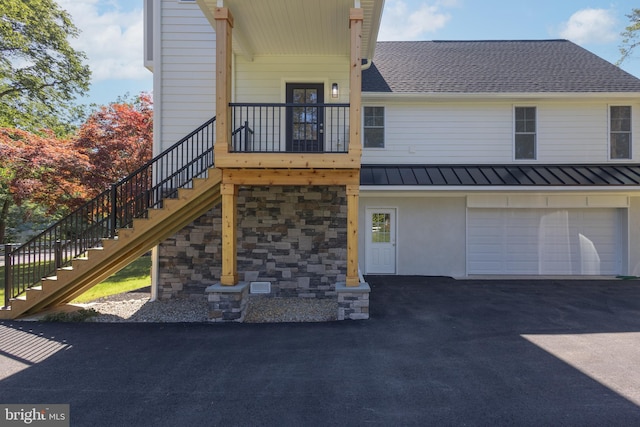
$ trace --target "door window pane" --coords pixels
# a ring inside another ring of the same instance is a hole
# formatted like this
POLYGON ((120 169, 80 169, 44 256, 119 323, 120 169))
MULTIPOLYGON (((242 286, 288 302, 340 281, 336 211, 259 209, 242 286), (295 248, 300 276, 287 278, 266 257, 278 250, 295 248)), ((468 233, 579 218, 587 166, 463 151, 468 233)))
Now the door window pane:
POLYGON ((386 213, 372 213, 372 241, 375 243, 391 243, 390 222, 390 214, 386 213))

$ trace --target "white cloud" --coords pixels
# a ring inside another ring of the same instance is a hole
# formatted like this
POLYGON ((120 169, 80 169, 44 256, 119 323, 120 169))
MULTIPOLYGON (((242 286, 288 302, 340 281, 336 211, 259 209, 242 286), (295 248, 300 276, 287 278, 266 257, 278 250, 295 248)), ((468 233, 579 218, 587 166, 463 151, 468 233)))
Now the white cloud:
POLYGON ((89 65, 92 71, 92 82, 108 80, 125 79, 141 80, 149 78, 150 72, 143 67, 143 13, 141 7, 123 12, 113 0, 57 0, 57 3, 71 15, 74 23, 81 31, 80 37, 70 40, 75 49, 83 50, 89 58, 89 65))
POLYGON ((587 44, 591 43, 604 44, 612 42, 617 39, 619 30, 613 10, 587 8, 577 11, 571 16, 567 22, 563 23, 559 33, 561 37, 568 39, 578 44, 587 44))
POLYGON ((452 16, 443 9, 457 6, 457 0, 444 0, 413 2, 409 5, 404 0, 387 0, 385 6, 379 34, 379 40, 414 40, 423 38, 426 33, 433 33, 444 27, 452 16))

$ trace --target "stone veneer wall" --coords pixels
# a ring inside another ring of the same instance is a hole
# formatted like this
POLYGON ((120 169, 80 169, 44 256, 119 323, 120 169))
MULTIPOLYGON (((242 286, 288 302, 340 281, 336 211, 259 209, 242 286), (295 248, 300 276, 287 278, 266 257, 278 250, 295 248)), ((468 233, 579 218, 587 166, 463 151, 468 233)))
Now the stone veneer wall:
MULTIPOLYGON (((341 186, 324 187, 318 186, 305 187, 295 186, 266 186, 240 189, 238 197, 238 216, 239 220, 237 261, 240 281, 269 281, 272 285, 272 296, 289 296, 324 298, 336 296, 335 283, 344 281, 346 276, 346 199, 345 188, 341 186)), ((204 289, 219 280, 221 263, 221 211, 219 205, 159 246, 159 298, 166 299, 175 296, 193 295, 204 296, 204 289)))
POLYGON ((158 298, 167 299, 177 296, 204 296, 204 289, 218 281, 221 273, 221 207, 218 205, 158 246, 158 262, 159 266, 158 279, 158 298))

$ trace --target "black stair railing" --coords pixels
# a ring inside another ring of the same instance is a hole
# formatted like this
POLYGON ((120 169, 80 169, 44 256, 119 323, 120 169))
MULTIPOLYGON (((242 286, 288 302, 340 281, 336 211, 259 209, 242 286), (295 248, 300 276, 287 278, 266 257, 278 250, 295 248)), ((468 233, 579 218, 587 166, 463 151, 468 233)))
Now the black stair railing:
POLYGON ((55 270, 69 265, 73 259, 83 256, 89 249, 101 247, 102 239, 116 237, 118 229, 131 227, 134 219, 147 217, 149 208, 160 208, 164 199, 177 197, 178 188, 191 188, 194 178, 206 176, 208 169, 214 166, 213 151, 215 136, 215 116, 140 168, 38 235, 16 249, 6 244, 5 253, 5 307, 9 307, 11 300, 40 283, 43 278, 57 275, 55 270))

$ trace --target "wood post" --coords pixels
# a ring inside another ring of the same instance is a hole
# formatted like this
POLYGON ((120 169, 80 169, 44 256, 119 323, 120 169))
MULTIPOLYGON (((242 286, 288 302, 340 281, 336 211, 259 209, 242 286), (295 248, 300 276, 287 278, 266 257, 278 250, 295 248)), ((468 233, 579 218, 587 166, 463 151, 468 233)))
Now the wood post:
POLYGON ((360 156, 362 151, 361 130, 361 98, 362 64, 362 28, 364 17, 364 13, 362 9, 353 7, 350 11, 350 93, 349 101, 350 105, 350 116, 349 114, 350 128, 349 153, 360 156))
POLYGON ((238 284, 237 263, 237 186, 233 184, 225 184, 221 184, 222 206, 222 268, 220 280, 222 285, 232 286, 238 284))
POLYGON ((214 149, 215 154, 221 153, 224 154, 229 152, 230 137, 231 129, 230 123, 231 119, 231 110, 229 104, 231 102, 232 72, 232 30, 234 21, 231 13, 228 8, 223 7, 216 8, 214 16, 216 23, 216 132, 216 139, 214 149))
POLYGON ((359 185, 346 185, 347 209, 347 265, 346 286, 359 286, 358 261, 358 227, 359 211, 358 207, 359 199, 359 185))
MULTIPOLYGON (((350 113, 349 117, 350 127, 349 154, 358 156, 358 169, 360 165, 360 157, 362 152, 361 117, 362 113, 361 100, 362 62, 362 28, 365 14, 361 8, 351 8, 349 17, 350 27, 350 113)), ((358 172, 358 184, 346 185, 347 209, 347 265, 346 286, 359 286, 358 261, 358 237, 359 229, 358 224, 359 212, 359 169, 358 172)))

